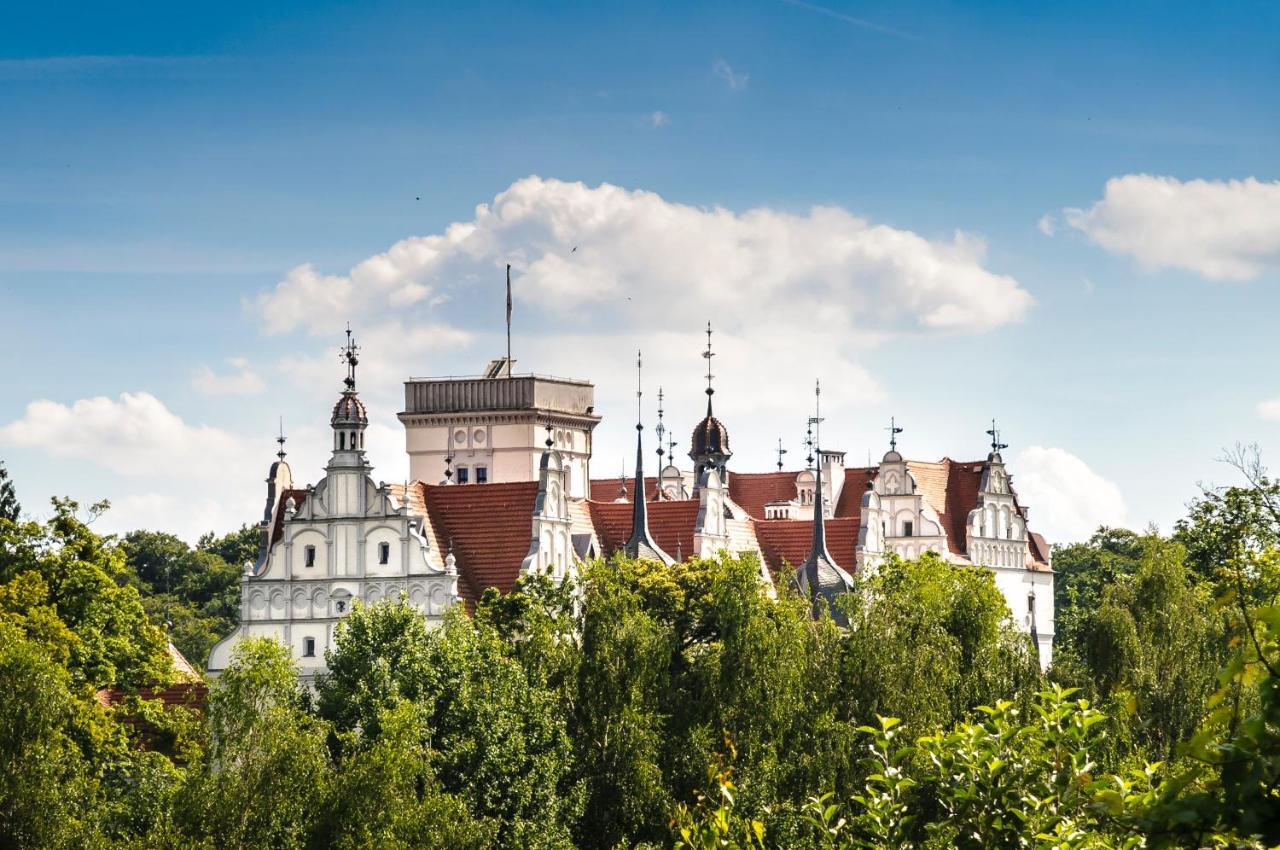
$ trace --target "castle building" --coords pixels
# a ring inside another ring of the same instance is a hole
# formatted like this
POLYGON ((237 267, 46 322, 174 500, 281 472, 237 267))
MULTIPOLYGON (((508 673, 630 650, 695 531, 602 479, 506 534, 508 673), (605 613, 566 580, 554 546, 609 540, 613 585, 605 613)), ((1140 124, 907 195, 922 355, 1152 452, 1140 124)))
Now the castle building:
POLYGON ((622 553, 669 563, 725 553, 758 557, 762 581, 773 593, 784 574, 816 607, 830 607, 891 554, 910 559, 932 551, 949 562, 991 571, 1018 627, 1033 637, 1043 667, 1050 663, 1054 630, 1053 575, 1049 546, 1028 527, 1030 509, 1018 499, 993 422, 990 451, 980 460, 910 461, 897 451, 898 426, 891 424, 890 448, 875 466, 848 467, 843 453, 811 440, 805 469, 762 472, 733 470, 729 428, 712 413, 711 336, 708 327, 707 413, 691 432, 688 470, 677 465, 674 441, 663 446, 665 427, 659 417, 656 475, 644 475, 644 425, 638 415, 636 463, 630 489, 618 479, 590 479, 592 435, 601 418, 594 413, 594 388, 589 382, 512 373, 512 360, 493 361, 481 377, 409 379, 402 413, 412 480, 404 485, 374 484, 364 452, 365 410, 355 391, 355 346, 349 342, 347 383, 331 415, 334 449, 320 484, 296 489, 282 450, 268 477, 260 556, 242 577, 242 625, 212 650, 207 668, 213 676, 226 666, 233 644, 247 635, 271 634, 292 648, 307 679, 324 670, 324 652, 332 646, 334 626, 356 600, 370 603, 403 595, 433 624, 455 603, 471 607, 489 588, 508 593, 523 574, 538 572, 562 579, 588 560, 622 553))

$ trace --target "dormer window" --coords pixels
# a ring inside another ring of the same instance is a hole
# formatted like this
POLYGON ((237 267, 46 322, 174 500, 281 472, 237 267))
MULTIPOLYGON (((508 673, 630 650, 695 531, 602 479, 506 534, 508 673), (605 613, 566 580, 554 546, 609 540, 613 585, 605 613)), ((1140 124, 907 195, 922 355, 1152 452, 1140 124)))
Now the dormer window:
POLYGON ((379 543, 378 551, 379 565, 386 565, 389 563, 390 549, 390 544, 386 542, 379 543))
POLYGON ((314 545, 307 545, 304 550, 304 566, 310 568, 315 566, 316 549, 314 545))
POLYGON ((307 637, 303 639, 303 657, 315 657, 315 639, 312 637, 307 637))

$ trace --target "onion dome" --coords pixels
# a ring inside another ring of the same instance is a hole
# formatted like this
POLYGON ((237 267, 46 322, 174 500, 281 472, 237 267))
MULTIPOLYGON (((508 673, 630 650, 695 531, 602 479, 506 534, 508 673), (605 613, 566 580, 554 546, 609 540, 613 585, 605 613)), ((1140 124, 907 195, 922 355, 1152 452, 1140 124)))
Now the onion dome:
POLYGON ((347 426, 353 426, 362 427, 367 425, 368 421, 366 408, 354 391, 348 390, 342 394, 333 409, 331 423, 334 427, 347 426))
POLYGON ((708 414, 693 430, 691 442, 691 457, 697 459, 715 457, 726 459, 731 456, 729 436, 726 426, 717 418, 711 414, 709 409, 708 414))

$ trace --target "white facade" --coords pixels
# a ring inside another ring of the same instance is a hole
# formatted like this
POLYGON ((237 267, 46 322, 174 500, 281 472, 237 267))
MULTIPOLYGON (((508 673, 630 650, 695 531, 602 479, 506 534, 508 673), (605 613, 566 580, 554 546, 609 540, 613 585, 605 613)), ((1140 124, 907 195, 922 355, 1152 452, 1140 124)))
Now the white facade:
POLYGON ((323 480, 304 491, 293 490, 290 471, 282 456, 268 480, 268 503, 263 522, 263 542, 259 561, 242 576, 241 622, 237 630, 212 648, 207 667, 212 677, 226 668, 236 643, 250 636, 271 636, 290 648, 305 681, 325 670, 325 650, 332 648, 335 627, 357 601, 371 603, 403 596, 433 624, 440 622, 447 608, 457 602, 457 575, 451 563, 430 540, 424 522, 383 484, 373 482, 364 449, 365 412, 353 390, 354 379, 333 414, 334 449, 323 480))

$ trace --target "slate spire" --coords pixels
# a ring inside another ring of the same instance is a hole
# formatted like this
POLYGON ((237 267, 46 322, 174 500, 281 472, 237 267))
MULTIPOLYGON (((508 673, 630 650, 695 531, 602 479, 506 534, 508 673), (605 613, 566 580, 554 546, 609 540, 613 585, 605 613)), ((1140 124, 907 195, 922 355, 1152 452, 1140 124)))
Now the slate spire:
POLYGON ((640 352, 637 352, 637 440, 632 522, 632 534, 622 550, 629 557, 660 561, 669 565, 674 563, 673 559, 668 555, 652 540, 648 525, 648 517, 643 468, 643 435, 644 427, 642 421, 642 360, 640 352))

